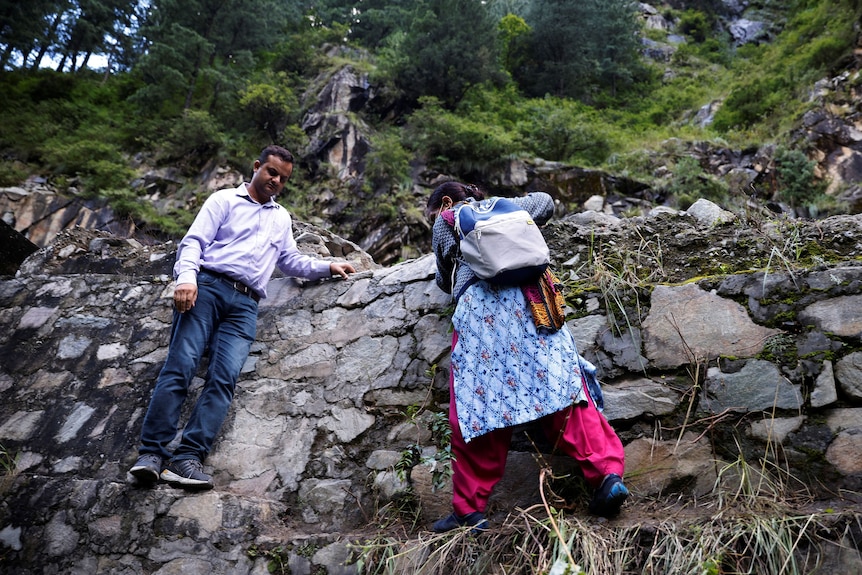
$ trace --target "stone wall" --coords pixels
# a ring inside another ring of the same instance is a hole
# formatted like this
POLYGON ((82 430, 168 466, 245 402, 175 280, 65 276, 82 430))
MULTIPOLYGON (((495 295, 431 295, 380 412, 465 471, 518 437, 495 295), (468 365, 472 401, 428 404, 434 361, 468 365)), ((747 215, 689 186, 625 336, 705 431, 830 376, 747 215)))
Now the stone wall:
MULTIPOLYGON (((131 241, 80 233, 65 235, 27 260, 17 276, 0 280, 0 433, 5 467, 0 508, 0 567, 7 573, 266 573, 272 550, 280 546, 292 573, 356 573, 348 564, 349 543, 371 533, 407 491, 393 467, 411 445, 433 455, 429 424, 434 412, 445 409, 451 301, 434 285, 431 255, 380 269, 360 253, 342 249, 362 270, 350 279, 306 283, 275 277, 261 306, 257 340, 245 365, 231 412, 205 468, 214 474, 216 489, 195 495, 163 485, 141 490, 125 474, 134 460, 142 415, 166 351, 171 314, 171 245, 144 247, 131 241)), ((639 313, 626 324, 614 320, 599 290, 580 295, 570 324, 583 354, 600 368, 608 417, 626 443, 628 482, 635 496, 623 512, 635 514, 640 500, 662 496, 701 497, 728 478, 721 468, 743 457, 753 462, 776 454, 800 489, 833 505, 850 502, 862 479, 862 310, 862 268, 852 256, 816 268, 735 274, 662 284, 640 294, 639 313)), ((505 478, 494 495, 488 514, 498 522, 513 508, 538 502, 536 448, 549 452, 541 440, 526 439, 519 429, 505 478)), ((572 270, 574 260, 596 246, 583 238, 600 234, 622 242, 622 233, 573 220, 558 222, 548 234, 561 271, 572 270)), ((420 530, 449 508, 449 492, 431 490, 429 470, 420 464, 411 474, 415 495, 421 503, 420 530)), ((555 470, 577 472, 570 459, 546 453, 555 470)), ((677 230, 705 228, 684 214, 678 214, 677 230)), ((305 247, 326 257, 324 240, 305 247)), ((841 222, 858 232, 862 218, 841 222)), ((820 238, 829 237, 829 222, 819 224, 820 238)), ((656 227, 659 217, 631 224, 656 227)), ((849 243, 859 235, 839 233, 849 243)))

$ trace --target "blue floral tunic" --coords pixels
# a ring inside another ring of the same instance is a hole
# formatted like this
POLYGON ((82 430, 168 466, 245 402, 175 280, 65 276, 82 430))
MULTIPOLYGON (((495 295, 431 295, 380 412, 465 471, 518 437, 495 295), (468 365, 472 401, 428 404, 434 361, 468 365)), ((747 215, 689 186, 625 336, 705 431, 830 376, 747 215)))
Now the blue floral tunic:
MULTIPOLYGON (((456 307, 452 320, 459 338, 451 354, 456 409, 462 434, 466 442, 492 430, 529 422, 586 400, 584 382, 595 405, 600 411, 604 405, 601 390, 595 375, 596 368, 578 355, 574 339, 566 326, 553 334, 538 334, 521 287, 496 287, 478 279, 460 255, 458 238, 454 230, 454 213, 450 210, 442 213, 433 226, 432 248, 437 258, 436 282, 441 289, 456 296, 456 307)), ((526 196, 511 199, 528 211, 539 225, 543 225, 553 216, 554 204, 551 196, 542 192, 533 192, 526 196)))
POLYGON ((465 442, 494 429, 525 423, 564 409, 572 404, 586 402, 585 379, 597 407, 602 405, 600 388, 595 378, 595 367, 578 355, 572 333, 565 327, 554 333, 541 335, 537 332, 520 287, 494 287, 485 282, 478 282, 467 289, 460 299, 453 317, 453 325, 459 337, 451 355, 457 415, 465 442))

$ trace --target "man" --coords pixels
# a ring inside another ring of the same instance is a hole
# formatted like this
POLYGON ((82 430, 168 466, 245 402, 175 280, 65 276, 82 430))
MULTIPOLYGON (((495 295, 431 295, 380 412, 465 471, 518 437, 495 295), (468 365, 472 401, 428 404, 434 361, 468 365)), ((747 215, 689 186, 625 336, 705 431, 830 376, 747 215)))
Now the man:
POLYGON ((216 192, 207 199, 179 246, 174 268, 175 288, 173 321, 168 355, 158 377, 142 428, 139 458, 129 471, 141 484, 150 485, 161 479, 177 486, 194 489, 209 489, 213 487, 212 477, 203 471, 202 465, 227 414, 234 394, 235 385, 255 337, 259 299, 266 297, 267 284, 276 265, 287 275, 312 279, 334 276, 345 278, 356 270, 348 262, 329 262, 299 253, 292 233, 291 216, 274 199, 282 190, 293 170, 293 155, 280 146, 268 146, 254 163, 254 174, 250 183, 216 192), (172 454, 166 450, 176 435, 182 406, 201 358, 208 348, 209 362, 203 389, 186 425, 180 442, 172 454))

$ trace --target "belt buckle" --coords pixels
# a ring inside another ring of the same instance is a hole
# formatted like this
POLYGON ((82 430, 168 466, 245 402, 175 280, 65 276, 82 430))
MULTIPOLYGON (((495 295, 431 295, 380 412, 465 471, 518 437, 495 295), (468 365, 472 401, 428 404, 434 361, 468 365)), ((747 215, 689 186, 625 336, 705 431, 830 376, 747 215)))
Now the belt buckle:
POLYGON ((242 283, 234 280, 233 284, 233 288, 237 291, 245 295, 248 295, 249 291, 249 287, 242 283))

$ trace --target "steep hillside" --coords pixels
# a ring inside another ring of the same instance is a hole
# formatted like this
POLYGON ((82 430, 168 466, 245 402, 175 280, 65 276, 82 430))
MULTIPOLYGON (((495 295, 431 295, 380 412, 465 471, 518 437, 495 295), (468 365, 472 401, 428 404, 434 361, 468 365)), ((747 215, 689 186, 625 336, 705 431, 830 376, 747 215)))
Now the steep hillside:
MULTIPOLYGON (((504 196, 541 188, 560 201, 559 216, 587 208, 631 217, 658 205, 684 208, 705 197, 738 214, 763 208, 797 218, 856 212, 859 194, 858 63, 855 56, 857 7, 849 1, 797 3, 706 1, 638 5, 643 76, 616 99, 603 95, 588 102, 556 97, 529 98, 510 85, 474 85, 455 108, 428 100, 410 105, 383 74, 385 57, 365 47, 332 43, 333 30, 315 37, 304 53, 308 74, 289 88, 296 98, 281 137, 299 154, 299 168, 282 201, 301 219, 353 241, 386 265, 427 251, 429 230, 420 213, 429 190, 446 177, 468 180, 504 196)), ((220 130, 219 119, 199 110, 187 109, 181 119, 135 114, 123 91, 135 88, 132 78, 94 79, 83 75, 31 75, 4 74, 12 100, 0 129, 4 146, 3 181, 16 184, 0 193, 4 219, 38 245, 44 245, 59 231, 73 225, 107 229, 151 244, 180 237, 206 193, 248 177, 255 148, 244 139, 236 150, 220 130), (115 102, 116 110, 100 109, 103 102, 115 102)))

